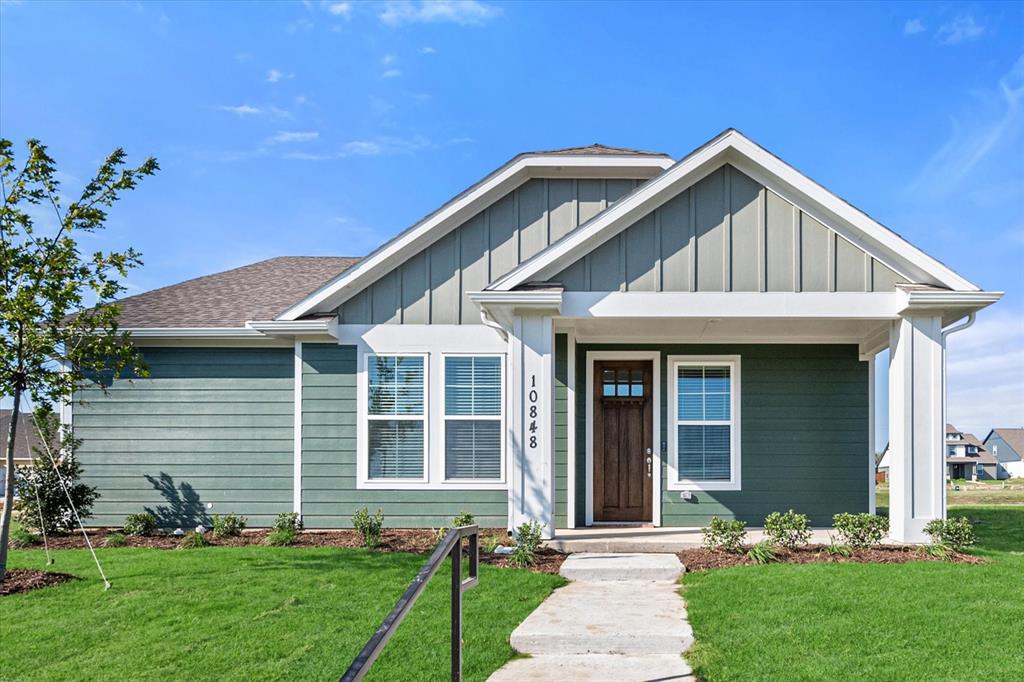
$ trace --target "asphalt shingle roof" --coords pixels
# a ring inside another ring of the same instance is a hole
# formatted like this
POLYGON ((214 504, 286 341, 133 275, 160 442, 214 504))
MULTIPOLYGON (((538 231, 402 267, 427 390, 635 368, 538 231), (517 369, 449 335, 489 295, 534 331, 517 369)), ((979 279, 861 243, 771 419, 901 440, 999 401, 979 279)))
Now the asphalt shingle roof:
POLYGON ((556 155, 623 155, 646 156, 668 156, 667 154, 634 149, 608 146, 597 143, 579 147, 574 147, 534 152, 535 154, 556 155))

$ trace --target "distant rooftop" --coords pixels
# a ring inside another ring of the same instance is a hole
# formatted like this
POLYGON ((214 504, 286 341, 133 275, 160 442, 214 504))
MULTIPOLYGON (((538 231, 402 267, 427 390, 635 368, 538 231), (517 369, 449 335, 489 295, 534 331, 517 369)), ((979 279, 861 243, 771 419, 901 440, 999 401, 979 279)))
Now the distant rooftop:
POLYGON ((594 143, 586 146, 531 152, 536 154, 557 155, 622 155, 645 156, 653 156, 668 157, 668 154, 625 148, 608 146, 597 143, 594 143))

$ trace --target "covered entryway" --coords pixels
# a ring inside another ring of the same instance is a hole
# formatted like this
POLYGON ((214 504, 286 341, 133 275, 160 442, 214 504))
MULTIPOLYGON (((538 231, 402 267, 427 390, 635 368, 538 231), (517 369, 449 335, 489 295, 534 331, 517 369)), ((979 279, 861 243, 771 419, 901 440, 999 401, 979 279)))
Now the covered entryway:
POLYGON ((653 491, 653 362, 649 360, 600 360, 595 362, 593 388, 593 517, 595 522, 651 522, 653 491))

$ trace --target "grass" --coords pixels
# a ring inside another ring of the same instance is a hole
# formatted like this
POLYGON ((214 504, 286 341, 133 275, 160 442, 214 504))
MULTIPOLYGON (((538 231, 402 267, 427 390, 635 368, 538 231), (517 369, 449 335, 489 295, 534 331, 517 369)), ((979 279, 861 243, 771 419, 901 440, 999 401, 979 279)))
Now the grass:
MULTIPOLYGON (((426 560, 424 556, 356 550, 242 547, 185 550, 117 549, 97 550, 113 586, 105 593, 87 550, 59 550, 53 570, 79 575, 83 580, 0 599, 0 679, 45 679, 338 679, 426 560)), ((561 577, 481 565, 479 586, 464 594, 464 676, 470 680, 484 680, 514 654, 507 641, 513 628, 562 582, 561 577)), ((447 561, 375 664, 367 680, 447 679, 450 640, 449 607, 450 570, 447 561)), ((44 568, 45 559, 41 550, 12 552, 11 567, 44 568)))
MULTIPOLYGON (((1024 505, 1024 481, 1017 479, 1010 481, 987 481, 967 482, 959 484, 960 490, 954 490, 952 485, 947 485, 947 505, 952 506, 967 506, 1024 505)), ((889 491, 888 484, 878 484, 876 488, 876 504, 879 509, 888 507, 889 491)))
POLYGON ((964 565, 930 562, 895 565, 840 564, 747 566, 685 575, 682 589, 698 642, 686 658, 705 680, 824 679, 1024 680, 1024 659, 1016 646, 979 647, 977 639, 961 635, 972 632, 1019 632, 1024 613, 1024 507, 970 507, 950 510, 951 515, 965 515, 975 521, 978 544, 974 552, 990 559, 987 565, 964 565))

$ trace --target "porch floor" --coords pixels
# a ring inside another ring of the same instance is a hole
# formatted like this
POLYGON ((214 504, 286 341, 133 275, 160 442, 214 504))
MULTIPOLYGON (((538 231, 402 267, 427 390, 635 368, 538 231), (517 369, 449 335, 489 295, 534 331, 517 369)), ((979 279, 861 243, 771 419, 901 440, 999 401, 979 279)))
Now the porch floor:
MULTIPOLYGON (((573 529, 557 529, 555 537, 545 542, 545 546, 564 553, 595 552, 670 553, 701 546, 703 540, 700 527, 622 527, 597 526, 573 529)), ((829 535, 837 536, 833 528, 814 528, 810 540, 811 544, 827 544, 830 540, 829 535)), ((747 532, 747 543, 756 543, 766 538, 762 528, 749 528, 747 532)))

